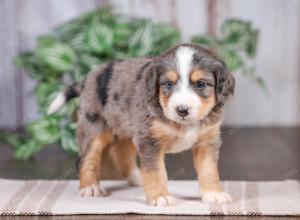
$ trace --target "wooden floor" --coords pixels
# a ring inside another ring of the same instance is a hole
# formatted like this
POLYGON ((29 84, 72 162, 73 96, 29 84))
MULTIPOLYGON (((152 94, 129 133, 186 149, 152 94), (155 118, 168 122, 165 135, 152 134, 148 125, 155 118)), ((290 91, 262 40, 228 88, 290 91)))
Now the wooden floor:
MULTIPOLYGON (((225 128, 222 132, 223 142, 220 155, 220 172, 222 180, 273 180, 296 179, 300 180, 300 128, 225 128)), ((0 178, 7 178, 30 179, 34 178, 45 179, 68 179, 77 178, 77 172, 74 165, 75 158, 67 155, 55 146, 49 146, 32 160, 28 162, 17 161, 13 159, 11 150, 7 146, 0 145, 0 178)), ((191 158, 191 153, 188 151, 180 154, 172 155, 168 155, 166 160, 169 179, 195 179, 195 175, 191 158)), ((157 216, 127 215, 122 215, 118 216, 79 216, 57 217, 43 217, 43 219, 124 219, 132 218, 137 219, 207 219, 213 218, 218 219, 233 218, 233 217, 179 217, 157 216)), ((255 217, 261 219, 268 219, 272 217, 255 217)), ((0 217, 0 219, 12 219, 9 217, 0 217)), ((243 217, 244 220, 252 217, 243 217)), ((26 219, 25 216, 20 219, 26 219)), ((241 219, 238 217, 234 217, 236 219, 241 219)))

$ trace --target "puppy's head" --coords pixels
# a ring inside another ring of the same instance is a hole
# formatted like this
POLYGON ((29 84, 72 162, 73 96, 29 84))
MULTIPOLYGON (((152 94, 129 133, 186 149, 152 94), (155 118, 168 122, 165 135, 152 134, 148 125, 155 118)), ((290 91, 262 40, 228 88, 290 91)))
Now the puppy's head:
POLYGON ((175 47, 156 59, 153 66, 152 71, 147 80, 147 88, 152 100, 156 100, 156 104, 160 105, 166 118, 181 124, 190 124, 195 123, 205 118, 215 107, 220 108, 234 92, 234 78, 228 71, 224 62, 219 59, 209 50, 201 46, 189 44, 183 44, 175 47))

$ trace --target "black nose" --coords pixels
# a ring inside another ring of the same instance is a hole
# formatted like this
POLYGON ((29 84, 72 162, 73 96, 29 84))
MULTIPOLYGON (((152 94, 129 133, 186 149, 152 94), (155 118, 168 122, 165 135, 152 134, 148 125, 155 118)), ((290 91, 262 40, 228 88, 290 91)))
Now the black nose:
POLYGON ((176 111, 179 116, 184 117, 188 115, 189 114, 188 107, 183 105, 180 105, 176 107, 176 111))

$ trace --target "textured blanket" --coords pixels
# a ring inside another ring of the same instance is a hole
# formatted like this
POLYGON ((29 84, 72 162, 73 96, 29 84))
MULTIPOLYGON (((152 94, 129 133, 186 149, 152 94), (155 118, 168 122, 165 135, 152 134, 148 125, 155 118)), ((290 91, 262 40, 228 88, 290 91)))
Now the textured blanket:
POLYGON ((12 180, 0 179, 0 215, 47 215, 92 214, 124 214, 128 213, 145 214, 182 215, 285 215, 300 215, 300 185, 298 181, 290 180, 274 182, 253 182, 231 181, 224 181, 223 184, 224 189, 231 194, 234 199, 233 203, 224 205, 208 204, 202 203, 199 196, 198 183, 195 181, 169 181, 169 192, 177 198, 177 202, 176 206, 170 207, 153 207, 146 205, 143 190, 139 187, 129 187, 126 182, 120 181, 103 181, 102 185, 106 188, 110 195, 106 197, 88 198, 81 198, 78 194, 78 181, 41 181, 37 180, 27 181, 12 180))

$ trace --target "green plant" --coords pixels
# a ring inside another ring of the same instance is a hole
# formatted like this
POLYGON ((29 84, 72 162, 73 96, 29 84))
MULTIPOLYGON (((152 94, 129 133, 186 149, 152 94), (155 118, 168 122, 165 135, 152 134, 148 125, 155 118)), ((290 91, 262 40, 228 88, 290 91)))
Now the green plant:
POLYGON ((255 81, 266 91, 266 88, 263 79, 255 73, 253 63, 253 61, 256 55, 258 36, 259 33, 257 29, 253 28, 250 22, 245 21, 237 19, 228 19, 222 24, 219 37, 207 35, 200 36, 196 36, 192 38, 192 42, 206 45, 216 50, 220 57, 222 57, 231 72, 235 73, 238 72, 255 81))
POLYGON ((38 152, 47 144, 58 144, 65 150, 70 153, 77 152, 75 133, 76 131, 76 123, 74 123, 74 115, 78 100, 73 100, 65 105, 57 114, 50 115, 46 115, 46 110, 51 102, 59 92, 65 88, 66 84, 81 81, 90 70, 96 66, 113 59, 120 59, 139 56, 154 56, 168 49, 180 41, 180 33, 174 28, 166 24, 160 23, 154 23, 148 20, 142 19, 131 19, 118 15, 114 14, 110 8, 101 8, 92 12, 83 15, 75 19, 56 28, 52 34, 38 38, 38 44, 36 49, 21 54, 16 58, 15 63, 18 67, 26 70, 30 77, 36 80, 36 86, 34 90, 39 110, 42 116, 39 120, 30 123, 25 127, 26 132, 24 135, 14 134, 9 135, 4 133, 0 134, 0 138, 14 147, 15 153, 15 157, 19 159, 27 159, 38 152))

